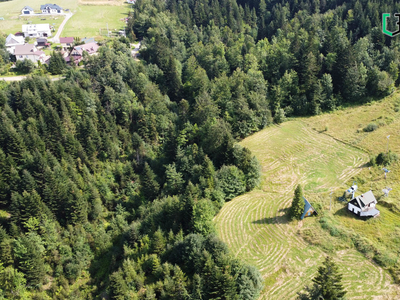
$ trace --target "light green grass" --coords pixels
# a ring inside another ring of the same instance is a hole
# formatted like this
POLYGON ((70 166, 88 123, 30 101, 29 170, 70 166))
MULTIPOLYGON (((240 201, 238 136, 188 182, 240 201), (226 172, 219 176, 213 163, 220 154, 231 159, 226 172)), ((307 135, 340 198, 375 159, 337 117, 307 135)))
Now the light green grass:
MULTIPOLYGON (((365 172, 371 172, 365 165, 369 158, 367 153, 337 141, 331 137, 313 130, 303 119, 284 123, 280 126, 273 126, 244 139, 241 144, 249 148, 261 162, 263 174, 261 188, 236 198, 226 204, 215 218, 217 229, 220 236, 228 245, 234 255, 258 267, 266 283, 260 299, 294 299, 296 295, 305 285, 309 285, 324 257, 328 253, 333 256, 343 274, 343 283, 348 292, 349 299, 371 299, 385 295, 392 297, 397 291, 389 274, 355 249, 350 238, 331 235, 328 230, 322 229, 319 220, 323 214, 333 224, 337 224, 350 232, 358 230, 367 234, 373 234, 373 228, 379 224, 360 220, 344 211, 343 204, 333 199, 331 212, 329 212, 329 191, 336 190, 336 194, 343 193, 349 181, 365 172), (307 218, 302 221, 289 222, 287 218, 287 210, 291 203, 294 189, 299 182, 303 185, 306 198, 319 209, 320 217, 307 218)), ((387 218, 393 220, 393 213, 387 213, 387 218)), ((391 237, 391 241, 396 245, 396 235, 391 237)), ((383 217, 379 222, 383 222, 387 227, 388 223, 383 217)))
POLYGON ((124 29, 125 23, 123 19, 126 18, 130 8, 131 7, 127 5, 113 6, 79 6, 76 12, 67 23, 63 31, 62 36, 82 37, 100 37, 100 27, 102 32, 103 38, 107 31, 106 29, 108 24, 109 31, 118 31, 124 29))
POLYGON ((22 32, 22 25, 30 22, 33 24, 48 24, 55 27, 55 32, 51 33, 54 36, 59 26, 62 22, 64 20, 64 16, 29 16, 23 17, 17 17, 13 19, 7 19, 3 21, 0 21, 0 34, 7 35, 10 33, 14 34, 18 32, 22 32))

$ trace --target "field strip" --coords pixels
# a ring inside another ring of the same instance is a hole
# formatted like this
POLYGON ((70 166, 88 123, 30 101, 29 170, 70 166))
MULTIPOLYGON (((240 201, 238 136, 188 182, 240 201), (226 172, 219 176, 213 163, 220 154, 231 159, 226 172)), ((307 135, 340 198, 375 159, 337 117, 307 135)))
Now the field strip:
MULTIPOLYGON (((315 197, 321 192, 326 192, 334 188, 343 188, 343 183, 358 173, 369 159, 368 154, 309 128, 301 122, 291 121, 278 126, 268 128, 245 139, 241 144, 249 148, 262 164, 262 183, 260 188, 236 198, 225 204, 215 219, 219 235, 228 245, 234 255, 256 266, 266 281, 266 285, 259 299, 294 299, 296 295, 305 285, 310 283, 325 255, 321 248, 308 244, 298 233, 297 222, 291 222, 287 219, 286 214, 292 200, 294 187, 300 182, 303 186, 306 197, 315 197)), ((343 283, 348 291, 349 299, 372 299, 385 294, 391 284, 389 275, 355 250, 347 250, 334 255, 343 274, 343 283)), ((309 218, 302 221, 305 226, 315 222, 315 218, 309 218)))

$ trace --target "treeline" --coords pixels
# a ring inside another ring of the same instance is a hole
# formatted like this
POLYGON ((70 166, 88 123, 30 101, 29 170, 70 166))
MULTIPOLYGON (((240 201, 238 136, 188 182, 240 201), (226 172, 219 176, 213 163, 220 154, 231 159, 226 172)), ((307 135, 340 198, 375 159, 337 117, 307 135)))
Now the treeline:
MULTIPOLYGON (((255 299, 262 288, 262 279, 257 270, 232 257, 225 244, 216 237, 212 219, 224 202, 255 187, 259 183, 260 171, 259 163, 249 150, 236 144, 234 137, 239 136, 240 127, 232 126, 224 118, 223 112, 208 105, 214 94, 192 88, 191 92, 202 95, 203 101, 192 102, 167 96, 162 71, 156 64, 135 62, 130 56, 130 51, 122 38, 122 43, 116 40, 101 48, 98 56, 86 58, 84 70, 68 69, 63 81, 53 82, 43 77, 34 76, 20 82, 11 83, 0 91, 0 298, 13 299, 95 299, 108 294, 113 299, 210 299, 216 298, 255 299)), ((251 84, 248 91, 257 96, 258 89, 251 84)), ((245 121, 242 115, 232 115, 238 122, 245 121)), ((257 122, 254 130, 264 125, 257 122)))
MULTIPOLYGON (((210 106, 221 111, 225 121, 241 128, 239 136, 243 137, 274 120, 280 123, 285 116, 313 115, 334 109, 340 105, 365 102, 372 98, 380 98, 392 93, 398 83, 399 57, 399 46, 398 39, 385 36, 381 31, 381 11, 395 12, 400 9, 399 4, 383 2, 356 1, 346 3, 338 1, 255 1, 237 2, 233 0, 215 1, 170 0, 166 2, 146 0, 138 0, 129 23, 131 35, 143 40, 142 58, 158 66, 167 82, 158 81, 171 98, 178 99, 182 97, 191 103, 204 99, 204 92, 211 97, 210 106), (242 112, 247 115, 244 122, 237 124, 235 117, 242 112), (255 95, 246 91, 251 86, 256 87, 259 93, 255 95)), ((394 20, 390 19, 389 24, 394 27, 394 20)))

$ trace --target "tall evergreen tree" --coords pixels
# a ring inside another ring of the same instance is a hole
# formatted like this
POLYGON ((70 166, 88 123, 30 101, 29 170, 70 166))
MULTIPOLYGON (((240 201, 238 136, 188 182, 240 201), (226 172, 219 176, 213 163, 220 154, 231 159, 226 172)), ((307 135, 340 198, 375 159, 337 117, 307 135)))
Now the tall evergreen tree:
POLYGON ((304 203, 302 189, 300 183, 296 188, 294 193, 294 197, 292 203, 292 205, 289 210, 289 215, 292 220, 299 220, 304 211, 304 203))

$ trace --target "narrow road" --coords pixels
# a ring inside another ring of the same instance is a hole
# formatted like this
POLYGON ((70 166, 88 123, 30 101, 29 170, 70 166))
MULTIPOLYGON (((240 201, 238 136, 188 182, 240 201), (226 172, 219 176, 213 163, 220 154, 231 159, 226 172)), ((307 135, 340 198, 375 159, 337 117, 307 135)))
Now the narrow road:
MULTIPOLYGON (((18 81, 20 81, 28 77, 28 75, 24 75, 22 76, 6 77, 0 77, 0 81, 4 81, 3 80, 7 82, 18 81)), ((55 78, 51 78, 51 81, 59 81, 57 80, 65 79, 65 77, 57 77, 55 78)))
POLYGON ((73 13, 68 13, 70 14, 65 14, 65 18, 59 27, 56 34, 53 38, 49 39, 49 41, 52 41, 54 43, 59 43, 60 40, 59 39, 64 27, 68 20, 72 17, 73 13))

